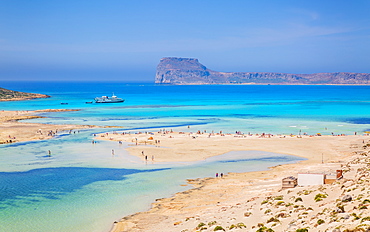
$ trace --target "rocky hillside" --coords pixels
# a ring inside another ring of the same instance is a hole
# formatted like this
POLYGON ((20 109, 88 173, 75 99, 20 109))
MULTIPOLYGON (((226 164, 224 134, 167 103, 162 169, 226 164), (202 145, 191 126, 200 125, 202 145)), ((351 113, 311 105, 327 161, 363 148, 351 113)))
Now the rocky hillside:
POLYGON ((156 72, 155 83, 164 84, 370 84, 370 73, 349 73, 345 72, 329 73, 301 74, 274 73, 266 72, 219 72, 211 70, 199 63, 198 59, 190 58, 185 58, 167 57, 161 59, 156 72))
POLYGON ((2 88, 0 88, 0 101, 7 101, 20 100, 24 100, 38 98, 47 98, 51 96, 40 94, 31 93, 27 93, 16 91, 10 90, 2 88))

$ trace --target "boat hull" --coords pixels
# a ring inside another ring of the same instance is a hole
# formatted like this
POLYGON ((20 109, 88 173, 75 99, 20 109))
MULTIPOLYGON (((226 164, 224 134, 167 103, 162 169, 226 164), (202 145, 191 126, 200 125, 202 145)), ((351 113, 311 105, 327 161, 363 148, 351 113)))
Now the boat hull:
POLYGON ((126 100, 122 100, 108 101, 110 100, 104 101, 96 100, 95 103, 121 103, 125 101, 126 100))

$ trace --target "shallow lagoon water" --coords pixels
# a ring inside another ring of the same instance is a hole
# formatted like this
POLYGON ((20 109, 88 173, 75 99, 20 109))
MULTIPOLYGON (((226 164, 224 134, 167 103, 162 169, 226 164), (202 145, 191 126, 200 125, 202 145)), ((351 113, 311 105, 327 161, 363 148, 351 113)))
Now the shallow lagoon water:
POLYGON ((123 216, 147 209, 156 198, 168 197, 177 192, 189 189, 191 186, 183 186, 188 178, 212 177, 217 172, 242 172, 262 170, 275 165, 300 161, 298 157, 254 151, 232 153, 196 162, 160 163, 144 162, 127 154, 124 148, 127 144, 119 145, 112 142, 100 141, 94 145, 85 139, 90 132, 82 132, 47 141, 26 143, 2 147, 0 181, 1 190, 0 199, 1 218, 0 231, 108 231, 114 221, 123 216), (48 157, 47 150, 52 150, 52 156, 48 157), (115 156, 111 155, 111 149, 115 149, 115 156))
MULTIPOLYGON (((147 209, 156 198, 168 197, 177 192, 188 189, 192 186, 183 186, 188 178, 212 177, 217 172, 246 172, 266 169, 271 166, 300 161, 298 157, 256 151, 242 152, 233 152, 197 162, 181 163, 146 163, 135 157, 130 156, 124 149, 127 144, 120 145, 115 142, 103 141, 92 144, 93 134, 113 130, 101 128, 100 129, 82 130, 78 133, 62 133, 52 140, 0 145, 0 231, 108 231, 114 220, 118 220, 123 216, 147 209), (48 150, 52 150, 52 157, 47 157, 48 150), (115 156, 110 152, 115 149, 115 156)), ((27 121, 34 122, 62 124, 64 123, 109 126, 121 126, 120 131, 155 131, 165 128, 183 131, 213 131, 233 132, 237 130, 246 133, 320 133, 325 134, 362 132, 370 129, 370 86, 158 86, 149 84, 99 83, 23 83, 5 82, 2 87, 27 92, 35 92, 49 94, 53 98, 14 102, 0 102, 0 110, 25 110, 66 108, 82 110, 75 112, 49 113, 39 114, 48 118, 27 121), (111 91, 127 100, 122 104, 84 104, 97 96, 110 95, 111 91), (61 106, 60 102, 69 102, 61 106)))

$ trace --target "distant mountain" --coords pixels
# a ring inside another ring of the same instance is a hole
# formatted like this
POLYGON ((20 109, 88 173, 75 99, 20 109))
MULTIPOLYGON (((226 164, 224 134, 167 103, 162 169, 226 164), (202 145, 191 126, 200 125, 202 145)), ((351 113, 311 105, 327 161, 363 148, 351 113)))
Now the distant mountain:
POLYGON ((8 101, 21 100, 25 100, 39 98, 47 98, 51 96, 41 94, 29 93, 22 92, 10 90, 2 88, 0 88, 0 101, 8 101))
POLYGON ((346 72, 326 73, 302 74, 275 73, 267 72, 219 72, 211 70, 199 63, 198 59, 190 58, 165 57, 161 59, 156 72, 155 83, 166 84, 370 84, 370 73, 350 73, 346 72))

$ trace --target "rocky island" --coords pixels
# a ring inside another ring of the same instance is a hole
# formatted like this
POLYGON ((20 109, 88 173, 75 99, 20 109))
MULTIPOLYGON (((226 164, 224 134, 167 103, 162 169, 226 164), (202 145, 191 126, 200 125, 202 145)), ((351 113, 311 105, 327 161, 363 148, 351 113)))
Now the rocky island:
POLYGON ((207 67, 199 63, 198 59, 190 58, 165 57, 161 59, 157 67, 155 83, 162 84, 311 84, 337 84, 335 85, 346 84, 365 85, 370 84, 370 73, 355 73, 345 72, 325 73, 303 74, 274 73, 270 72, 219 72, 208 69, 207 67))
POLYGON ((0 101, 9 101, 26 100, 38 98, 49 98, 50 96, 42 94, 30 93, 21 92, 17 91, 10 90, 2 88, 0 88, 0 101))

